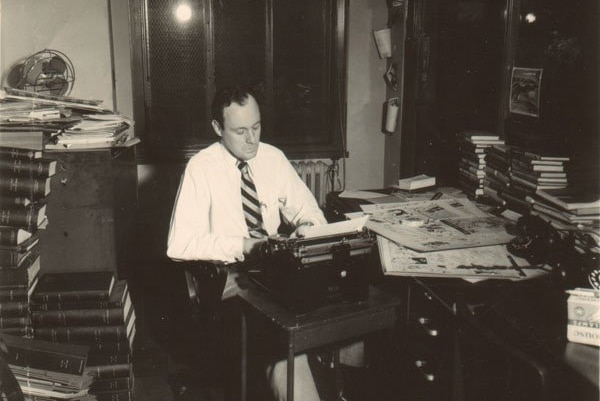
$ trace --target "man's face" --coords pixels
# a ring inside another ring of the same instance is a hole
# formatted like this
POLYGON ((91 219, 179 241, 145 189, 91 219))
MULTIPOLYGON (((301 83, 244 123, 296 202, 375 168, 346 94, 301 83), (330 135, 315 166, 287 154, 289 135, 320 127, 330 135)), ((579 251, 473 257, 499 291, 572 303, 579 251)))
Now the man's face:
POLYGON ((259 107, 255 99, 249 95, 244 105, 233 103, 223 110, 224 123, 222 128, 217 122, 213 120, 213 127, 215 131, 221 138, 224 145, 232 155, 241 160, 248 160, 255 157, 258 149, 260 138, 261 129, 260 112, 259 107))

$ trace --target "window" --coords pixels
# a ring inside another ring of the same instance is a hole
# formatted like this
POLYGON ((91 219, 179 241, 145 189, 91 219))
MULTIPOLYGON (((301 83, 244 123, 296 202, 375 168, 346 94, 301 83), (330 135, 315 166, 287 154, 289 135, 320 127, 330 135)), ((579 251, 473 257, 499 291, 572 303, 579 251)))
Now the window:
POLYGON ((304 2, 288 0, 234 0, 222 1, 200 0, 133 0, 131 4, 133 49, 134 87, 134 118, 142 141, 138 159, 146 163, 183 161, 216 139, 210 124, 210 103, 216 89, 224 85, 237 84, 254 86, 261 104, 263 124, 263 140, 279 147, 291 158, 316 157, 342 157, 341 145, 344 134, 346 69, 345 38, 347 0, 327 0, 304 2))

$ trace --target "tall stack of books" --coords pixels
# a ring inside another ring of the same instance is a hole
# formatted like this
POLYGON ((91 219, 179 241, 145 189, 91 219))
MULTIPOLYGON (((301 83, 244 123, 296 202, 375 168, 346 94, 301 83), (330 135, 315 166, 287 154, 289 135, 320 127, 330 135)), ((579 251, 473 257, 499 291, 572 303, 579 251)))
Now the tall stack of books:
POLYGON ((460 163, 459 161, 458 181, 460 188, 466 193, 475 197, 479 197, 484 195, 484 187, 483 183, 485 175, 484 169, 486 165, 485 154, 485 149, 495 145, 503 145, 504 141, 498 136, 487 132, 475 131, 463 131, 457 135, 457 140, 459 145, 460 163))
POLYGON ((507 192, 512 202, 519 205, 522 210, 528 210, 531 206, 527 198, 533 196, 537 190, 567 188, 567 177, 564 164, 570 159, 568 157, 556 156, 545 156, 535 153, 512 148, 510 158, 510 186, 507 192))
POLYGON ((42 151, 15 147, 0 147, 0 332, 18 335, 29 335, 31 327, 29 317, 28 298, 35 287, 40 269, 40 230, 47 225, 46 211, 47 196, 50 192, 50 181, 56 170, 56 160, 42 157, 42 151))
POLYGON ((116 280, 114 273, 107 271, 88 272, 49 273, 41 276, 38 284, 31 298, 31 317, 34 330, 34 338, 48 341, 86 345, 90 348, 86 368, 87 373, 95 377, 95 382, 91 385, 90 392, 100 401, 109 400, 114 401, 133 400, 132 346, 135 335, 135 313, 126 280, 116 280))
POLYGON ((94 377, 86 374, 86 364, 88 356, 89 347, 71 344, 62 344, 22 337, 1 334, 0 338, 6 346, 6 360, 22 391, 26 400, 88 400, 89 389, 94 377))
POLYGON ((510 182, 509 176, 510 164, 510 147, 503 145, 495 145, 485 149, 485 162, 483 188, 484 195, 499 205, 507 205, 507 200, 502 196, 507 192, 510 182))

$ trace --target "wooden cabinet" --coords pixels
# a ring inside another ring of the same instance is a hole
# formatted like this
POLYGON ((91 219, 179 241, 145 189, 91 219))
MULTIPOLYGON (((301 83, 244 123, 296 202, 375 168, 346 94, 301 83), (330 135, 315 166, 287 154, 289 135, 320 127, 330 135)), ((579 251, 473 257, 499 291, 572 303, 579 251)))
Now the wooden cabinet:
POLYGON ((593 400, 598 390, 570 368, 565 359, 566 335, 566 313, 563 292, 550 281, 510 283, 486 283, 470 284, 456 280, 428 279, 400 279, 407 302, 405 326, 399 328, 397 357, 405 361, 405 382, 402 390, 414 400, 491 401, 556 401, 568 399, 593 400))
POLYGON ((47 208, 48 226, 41 239, 41 272, 107 270, 123 272, 127 259, 125 250, 128 245, 128 232, 132 224, 136 202, 136 173, 132 149, 104 150, 67 152, 48 152, 44 156, 58 159, 57 172, 51 181, 51 191, 47 199, 47 208))

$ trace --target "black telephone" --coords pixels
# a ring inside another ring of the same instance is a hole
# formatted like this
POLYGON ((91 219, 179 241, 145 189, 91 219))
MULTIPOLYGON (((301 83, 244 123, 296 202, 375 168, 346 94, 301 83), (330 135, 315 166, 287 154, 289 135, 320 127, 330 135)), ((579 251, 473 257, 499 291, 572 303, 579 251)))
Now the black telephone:
POLYGON ((594 255, 583 254, 576 251, 574 244, 575 240, 573 233, 557 230, 548 223, 537 216, 526 215, 521 217, 517 222, 517 226, 521 234, 515 238, 508 244, 507 248, 513 255, 525 258, 532 264, 545 264, 551 266, 556 279, 566 286, 590 286, 587 277, 593 270, 598 269, 598 258, 594 255))
POLYGON ((534 264, 543 263, 548 263, 555 257, 554 253, 561 252, 564 245, 558 231, 545 221, 535 216, 526 215, 520 218, 517 222, 517 228, 521 234, 513 239, 508 245, 508 249, 513 255, 525 258, 530 262, 534 264))

